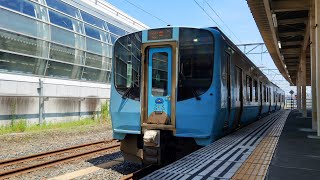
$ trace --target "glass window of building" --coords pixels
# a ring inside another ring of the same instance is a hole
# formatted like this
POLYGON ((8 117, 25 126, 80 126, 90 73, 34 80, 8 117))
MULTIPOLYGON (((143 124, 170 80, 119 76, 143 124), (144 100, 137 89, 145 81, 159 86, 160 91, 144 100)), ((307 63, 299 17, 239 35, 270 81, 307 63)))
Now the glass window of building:
POLYGON ((67 79, 71 79, 71 77, 73 69, 73 65, 61 63, 59 62, 49 61, 47 70, 46 71, 46 76, 56 77, 61 78, 67 79))
POLYGON ((34 70, 35 64, 37 59, 35 58, 17 55, 12 54, 4 52, 0 52, 0 71, 10 72, 21 73, 30 74, 34 74, 34 70))
POLYGON ((112 34, 110 34, 111 39, 111 43, 114 44, 115 44, 115 42, 117 39, 119 37, 112 34))
POLYGON ((55 44, 52 43, 50 47, 50 56, 48 56, 52 59, 74 63, 75 61, 75 49, 59 45, 55 44))
POLYGON ((88 25, 85 25, 85 29, 86 35, 90 36, 91 37, 96 39, 101 40, 100 34, 99 30, 88 25))
POLYGON ((107 23, 108 28, 110 32, 117 35, 122 36, 126 34, 126 31, 116 26, 109 23, 107 23))
POLYGON ((38 30, 38 26, 44 27, 48 25, 43 24, 45 23, 35 21, 34 19, 28 17, 22 16, 18 14, 7 11, 0 10, 0 17, 10 17, 10 21, 6 18, 0 18, 0 27, 18 32, 33 36, 42 38, 42 32, 40 31, 40 27, 38 30))
POLYGON ((104 21, 89 14, 83 11, 79 11, 81 12, 81 14, 83 21, 84 21, 90 24, 98 27, 102 29, 104 29, 104 23, 105 23, 104 21))
POLYGON ((85 67, 82 76, 81 80, 82 78, 82 80, 91 81, 98 81, 99 79, 99 77, 101 70, 89 68, 85 67))
POLYGON ((97 68, 101 68, 102 66, 102 56, 97 55, 90 53, 86 53, 86 66, 96 67, 97 68))
POLYGON ((73 25, 72 20, 68 17, 59 13, 49 10, 49 14, 50 22, 59 26, 64 27, 68 29, 73 30, 73 25))
POLYGON ((48 6, 62 12, 74 17, 78 17, 77 13, 78 11, 76 8, 69 5, 59 0, 46 0, 48 6))
POLYGON ((63 44, 68 45, 74 47, 75 45, 75 38, 74 33, 70 32, 54 26, 51 26, 51 37, 52 41, 63 44))
POLYGON ((20 35, 2 30, 0 30, 0 49, 10 51, 37 56, 37 55, 41 54, 43 48, 41 45, 44 43, 40 40, 38 40, 35 38, 28 37, 26 36, 20 35))
POLYGON ((36 14, 35 13, 34 3, 31 2, 26 0, 0 0, 0 5, 16 11, 29 15, 35 17, 36 14))
POLYGON ((86 40, 87 50, 94 53, 101 54, 102 54, 102 43, 96 40, 88 38, 86 38, 86 40))

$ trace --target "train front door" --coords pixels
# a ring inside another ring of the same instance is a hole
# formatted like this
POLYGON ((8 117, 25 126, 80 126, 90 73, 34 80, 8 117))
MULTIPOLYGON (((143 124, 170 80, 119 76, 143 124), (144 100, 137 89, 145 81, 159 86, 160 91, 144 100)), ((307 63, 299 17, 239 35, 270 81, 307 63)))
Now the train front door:
POLYGON ((171 70, 172 62, 172 47, 160 47, 158 48, 152 48, 148 49, 148 74, 147 93, 148 98, 147 102, 148 106, 147 110, 148 118, 147 123, 152 124, 161 124, 165 125, 170 121, 171 113, 171 78, 172 74, 171 70))

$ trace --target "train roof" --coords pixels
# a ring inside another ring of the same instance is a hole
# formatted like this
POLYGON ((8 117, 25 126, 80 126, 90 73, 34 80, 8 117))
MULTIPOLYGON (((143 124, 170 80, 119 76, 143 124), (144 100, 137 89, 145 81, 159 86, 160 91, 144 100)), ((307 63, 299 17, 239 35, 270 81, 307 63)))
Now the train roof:
POLYGON ((236 51, 244 58, 254 67, 256 71, 260 73, 268 82, 278 87, 279 89, 279 87, 270 81, 267 77, 253 62, 238 48, 224 33, 217 27, 209 27, 210 29, 214 29, 218 31, 219 31, 224 39, 225 40, 226 40, 229 45, 236 51))

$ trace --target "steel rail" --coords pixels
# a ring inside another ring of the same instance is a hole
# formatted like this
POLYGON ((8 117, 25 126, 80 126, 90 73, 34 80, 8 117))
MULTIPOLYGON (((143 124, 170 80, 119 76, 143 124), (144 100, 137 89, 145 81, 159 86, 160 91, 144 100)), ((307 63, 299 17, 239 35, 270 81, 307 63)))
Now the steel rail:
POLYGON ((65 151, 72 150, 84 147, 86 147, 99 144, 108 143, 117 142, 117 140, 111 140, 107 141, 98 141, 96 142, 83 144, 70 147, 60 149, 46 152, 42 153, 34 154, 32 155, 15 158, 10 159, 6 160, 0 161, 0 168, 21 162, 27 160, 32 160, 38 158, 43 157, 54 154, 60 153, 65 151))
MULTIPOLYGON (((52 160, 47 161, 33 165, 28 166, 14 169, 2 172, 0 172, 0 179, 3 179, 29 172, 48 167, 53 166, 57 164, 64 163, 75 159, 78 158, 84 157, 89 155, 102 152, 120 147, 120 143, 116 143, 118 144, 109 145, 109 146, 87 151, 74 154, 64 157, 52 160)), ((42 153, 25 157, 12 159, 4 161, 2 166, 6 166, 5 163, 6 162, 11 165, 16 163, 15 159, 18 162, 28 162, 36 158, 44 157, 49 156, 47 157, 52 157, 52 155, 66 151, 73 150, 94 145, 101 144, 101 142, 96 142, 94 143, 90 143, 71 147, 57 150, 48 152, 46 153, 42 153)), ((112 140, 110 141, 103 141, 103 143, 108 143, 115 142, 117 141, 112 140)))

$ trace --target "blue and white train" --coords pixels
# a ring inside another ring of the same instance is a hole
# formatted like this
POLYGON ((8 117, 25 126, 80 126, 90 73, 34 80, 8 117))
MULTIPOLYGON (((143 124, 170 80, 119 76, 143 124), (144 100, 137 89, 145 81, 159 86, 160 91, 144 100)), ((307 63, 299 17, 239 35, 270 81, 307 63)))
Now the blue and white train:
POLYGON ((117 40, 114 47, 111 89, 111 100, 110 107, 114 139, 121 140, 121 150, 126 160, 149 164, 162 164, 180 157, 182 153, 187 153, 199 147, 207 145, 233 131, 239 128, 257 120, 262 116, 271 113, 284 107, 284 91, 268 80, 266 76, 217 28, 199 28, 168 27, 141 31, 126 35, 117 40))

